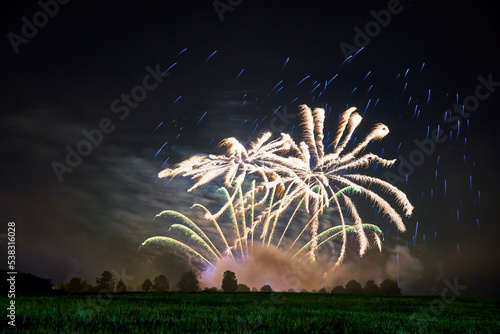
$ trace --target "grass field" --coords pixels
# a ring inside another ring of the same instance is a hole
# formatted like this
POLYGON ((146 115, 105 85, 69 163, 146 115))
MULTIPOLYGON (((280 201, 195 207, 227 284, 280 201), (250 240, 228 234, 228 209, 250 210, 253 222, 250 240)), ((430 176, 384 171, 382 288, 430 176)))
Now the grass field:
MULTIPOLYGON (((172 292, 168 293, 136 293, 116 295, 82 295, 47 297, 16 297, 16 328, 12 331, 27 333, 253 333, 323 333, 327 332, 364 333, 500 333, 500 301, 455 298, 444 300, 438 297, 380 296, 291 293, 194 293, 188 294, 172 292)), ((3 316, 1 321, 3 332, 10 332, 13 328, 7 324, 8 318, 3 316)), ((8 299, 2 297, 1 302, 3 311, 8 307, 8 299)))

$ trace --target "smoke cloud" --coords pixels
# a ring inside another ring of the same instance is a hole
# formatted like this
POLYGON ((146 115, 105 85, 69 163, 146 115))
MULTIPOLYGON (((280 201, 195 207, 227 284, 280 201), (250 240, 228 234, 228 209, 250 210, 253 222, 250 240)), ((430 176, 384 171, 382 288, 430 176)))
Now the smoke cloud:
POLYGON ((368 280, 373 279, 378 285, 385 279, 390 279, 401 282, 400 287, 405 290, 421 277, 423 266, 417 262, 406 247, 398 245, 391 249, 386 249, 381 253, 375 252, 358 262, 352 256, 336 269, 332 270, 337 256, 330 256, 325 252, 318 255, 316 262, 312 263, 307 259, 300 261, 290 259, 290 254, 283 251, 255 245, 252 254, 243 261, 235 262, 228 258, 218 262, 215 269, 211 267, 201 272, 201 286, 206 287, 215 287, 220 288, 222 281, 223 273, 227 270, 233 271, 236 275, 238 282, 258 289, 267 284, 271 286, 274 291, 286 291, 290 289, 297 291, 304 289, 309 291, 318 290, 324 287, 329 290, 337 285, 344 285, 350 280, 355 279, 363 285, 368 280))

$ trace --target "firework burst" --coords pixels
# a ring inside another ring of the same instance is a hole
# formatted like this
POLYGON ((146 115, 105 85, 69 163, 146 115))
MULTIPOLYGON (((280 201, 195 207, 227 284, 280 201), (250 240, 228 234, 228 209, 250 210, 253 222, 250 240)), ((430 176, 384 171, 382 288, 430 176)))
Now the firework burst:
MULTIPOLYGON (((362 154, 370 142, 383 139, 390 131, 384 124, 376 124, 363 140, 349 152, 344 152, 362 118, 352 107, 340 116, 335 137, 327 147, 333 148, 331 153, 325 153, 323 133, 325 117, 325 110, 317 107, 313 110, 303 104, 300 109, 302 140, 298 145, 288 134, 282 134, 280 138, 271 141, 271 132, 264 132, 246 148, 235 138, 226 138, 220 142, 219 147, 226 147, 225 155, 197 155, 159 173, 159 178, 189 176, 197 182, 187 191, 192 191, 220 177, 224 180, 225 187, 221 190, 227 201, 214 215, 206 209, 205 218, 215 224, 227 247, 224 253, 234 258, 233 250, 239 250, 241 257, 248 252, 248 241, 253 248, 254 234, 259 230, 262 246, 271 247, 279 216, 293 204, 299 202, 275 247, 279 246, 299 207, 304 207, 311 217, 289 249, 289 253, 306 228, 310 233, 310 240, 293 257, 305 252, 301 259, 307 256, 311 261, 315 261, 315 251, 328 240, 342 238, 342 246, 335 267, 341 263, 345 256, 348 233, 355 232, 360 245, 359 252, 362 257, 369 245, 367 230, 368 225, 364 224, 351 197, 353 193, 363 195, 397 226, 399 231, 404 232, 405 226, 401 217, 391 205, 371 188, 375 187, 392 196, 408 217, 412 214, 413 206, 402 191, 381 179, 359 173, 361 169, 376 165, 384 167, 391 167, 396 160, 386 160, 372 153, 362 154), (229 209, 234 230, 236 243, 230 246, 220 229, 216 220, 229 209), (331 206, 337 211, 341 224, 319 233, 319 220, 324 211, 331 206), (243 183, 252 174, 251 190, 243 191, 243 183), (343 210, 347 210, 353 222, 352 226, 346 225, 343 210), (263 208, 256 217, 255 208, 263 208), (231 195, 225 188, 231 189, 231 195)), ((207 250, 211 249, 214 255, 221 256, 220 252, 195 230, 185 230, 198 245, 207 250)), ((144 243, 160 242, 182 247, 170 239, 149 239, 144 243)), ((375 243, 381 247, 380 234, 374 233, 375 243)), ((185 249, 190 255, 201 256, 193 249, 185 249)), ((210 260, 202 256, 205 262, 212 264, 210 260)))

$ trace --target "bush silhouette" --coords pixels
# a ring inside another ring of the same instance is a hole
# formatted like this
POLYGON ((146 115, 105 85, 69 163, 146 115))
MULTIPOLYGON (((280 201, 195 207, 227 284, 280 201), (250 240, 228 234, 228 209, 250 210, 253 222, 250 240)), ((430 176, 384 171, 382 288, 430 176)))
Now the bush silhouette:
POLYGON ((272 287, 269 285, 264 285, 260 290, 260 292, 273 292, 272 287))
POLYGON ((335 286, 332 290, 331 293, 334 294, 345 294, 345 288, 341 285, 337 285, 339 286, 335 286))
POLYGON ((68 284, 64 285, 64 289, 68 292, 77 293, 75 292, 80 292, 82 289, 82 283, 81 278, 77 277, 73 277, 68 284))
POLYGON ((381 294, 394 295, 401 295, 401 290, 398 285, 398 283, 389 279, 385 279, 380 285, 380 290, 381 294))
POLYGON ((238 287, 236 291, 239 292, 250 292, 250 288, 247 285, 243 284, 238 284, 238 287))
POLYGON ((345 291, 348 294, 363 294, 363 289, 360 283, 355 280, 351 280, 346 284, 345 291))
POLYGON ((81 288, 80 292, 87 293, 85 292, 90 292, 96 289, 90 284, 88 284, 84 279, 81 284, 82 288, 81 288))
POLYGON ((376 294, 380 294, 380 289, 378 285, 376 284, 374 280, 368 280, 365 284, 364 290, 365 294, 369 294, 371 295, 376 294))

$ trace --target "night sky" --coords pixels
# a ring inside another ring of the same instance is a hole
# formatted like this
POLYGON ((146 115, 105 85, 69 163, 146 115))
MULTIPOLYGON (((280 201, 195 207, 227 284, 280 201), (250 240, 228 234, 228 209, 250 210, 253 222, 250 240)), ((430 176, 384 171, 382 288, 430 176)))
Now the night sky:
MULTIPOLYGON (((144 280, 165 273, 173 283, 188 266, 186 261, 167 252, 154 255, 138 250, 141 243, 152 235, 164 235, 169 225, 151 221, 157 213, 168 208, 188 213, 192 203, 218 200, 212 191, 223 182, 215 183, 190 195, 186 191, 193 183, 191 179, 157 180, 158 172, 196 153, 223 154, 216 146, 224 138, 234 136, 243 143, 271 125, 275 108, 295 116, 301 104, 327 109, 326 131, 333 131, 339 114, 354 105, 365 118, 357 131, 358 141, 379 121, 387 125, 391 133, 367 149, 387 159, 399 159, 388 175, 382 168, 370 172, 404 190, 415 207, 413 216, 404 220, 408 231, 398 234, 393 224, 376 215, 370 205, 361 208, 365 221, 377 223, 385 233, 384 253, 373 252, 359 260, 354 246, 345 268, 352 268, 352 277, 361 279, 371 275, 375 264, 384 269, 376 275, 396 279, 393 254, 405 253, 400 280, 405 293, 440 293, 445 278, 451 281, 456 277, 478 296, 500 297, 499 244, 497 163, 500 80, 498 60, 498 15, 490 1, 401 1, 331 1, 257 2, 253 1, 213 2, 150 1, 94 2, 73 1, 48 8, 52 15, 36 14, 44 9, 34 1, 4 1, 1 6, 1 118, 0 231, 5 234, 9 220, 17 223, 17 269, 64 283, 76 275, 92 283, 102 271, 114 269, 136 278, 129 283, 134 289, 144 280), (68 148, 73 150, 86 137, 82 132, 101 127, 107 129, 100 143, 92 147, 92 152, 58 174, 53 166, 67 165, 68 148), (435 145, 411 171, 402 167, 401 161, 416 157, 418 146, 438 126, 447 139, 435 145), (390 14, 381 27, 374 18, 382 10, 390 14), (368 27, 370 36, 364 40, 357 35, 368 27), (34 31, 29 27, 35 18, 40 26, 34 31), (471 111, 460 113, 466 100, 471 111), (443 116, 447 110, 453 115, 446 122, 443 116), (139 100, 124 100, 133 93, 139 100)), ((273 122, 299 141, 299 117, 291 117, 273 122)), ((2 254, 6 254, 3 233, 2 254)), ((6 256, 0 266, 6 268, 6 256)))

